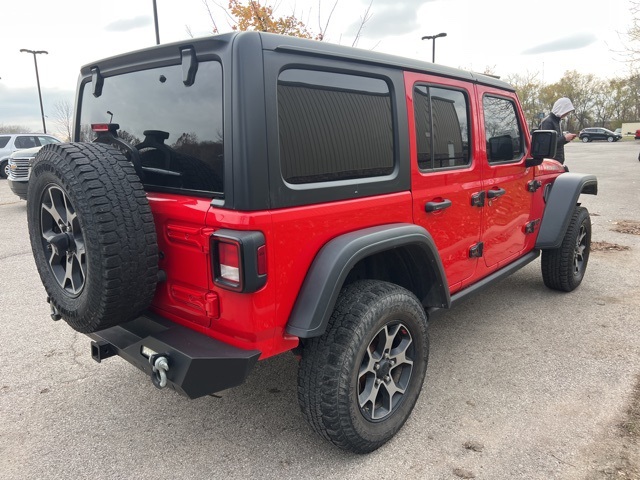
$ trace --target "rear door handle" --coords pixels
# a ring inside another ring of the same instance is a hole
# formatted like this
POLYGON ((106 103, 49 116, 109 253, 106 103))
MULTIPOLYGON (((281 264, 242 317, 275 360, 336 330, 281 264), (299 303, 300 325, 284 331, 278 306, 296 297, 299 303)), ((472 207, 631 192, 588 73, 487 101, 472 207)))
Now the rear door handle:
POLYGON ((451 200, 445 199, 439 202, 437 202, 431 201, 426 203, 425 206, 425 211, 427 212, 431 212, 443 210, 450 207, 452 204, 451 200))
POLYGON ((505 194, 506 190, 502 188, 495 188, 497 189, 492 189, 487 191, 487 197, 490 199, 497 198, 505 194))

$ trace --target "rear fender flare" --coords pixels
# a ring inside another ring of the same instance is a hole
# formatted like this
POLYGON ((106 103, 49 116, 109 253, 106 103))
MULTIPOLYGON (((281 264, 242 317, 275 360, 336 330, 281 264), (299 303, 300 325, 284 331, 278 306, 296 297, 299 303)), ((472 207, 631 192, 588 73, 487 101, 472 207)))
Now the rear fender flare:
POLYGON ((598 180, 594 175, 573 173, 563 173, 555 179, 548 196, 535 247, 541 249, 551 249, 558 248, 561 244, 567 229, 579 197, 581 193, 597 195, 598 180))
POLYGON ((433 238, 424 228, 411 224, 392 224, 363 229, 339 236, 328 242, 318 253, 307 273, 287 325, 287 333, 303 338, 317 337, 323 334, 345 280, 353 267, 361 260, 372 255, 396 248, 409 247, 417 247, 419 254, 417 269, 430 268, 436 280, 432 284, 428 293, 429 303, 435 303, 435 307, 448 308, 451 302, 447 282, 442 264, 433 238))

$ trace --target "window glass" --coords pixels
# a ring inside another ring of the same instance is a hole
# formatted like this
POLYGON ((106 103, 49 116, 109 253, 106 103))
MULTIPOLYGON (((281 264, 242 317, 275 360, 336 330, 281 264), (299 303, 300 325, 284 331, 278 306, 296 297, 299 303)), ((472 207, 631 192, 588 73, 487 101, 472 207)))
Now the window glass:
POLYGON ((468 104, 466 95, 460 91, 427 86, 415 86, 414 91, 414 114, 416 131, 417 159, 420 169, 426 170, 465 166, 470 163, 469 140, 468 104))
POLYGON ((173 189, 185 189, 210 193, 223 191, 223 120, 222 97, 222 67, 218 61, 199 62, 194 84, 190 86, 184 86, 181 65, 162 67, 105 78, 102 93, 98 98, 94 97, 91 82, 84 86, 81 107, 81 141, 91 141, 96 137, 91 130, 91 124, 112 122, 119 125, 118 136, 138 148, 145 176, 144 181, 146 186, 157 186, 173 189))
POLYGON ((294 184, 301 184, 390 175, 394 167, 394 140, 390 93, 387 83, 380 79, 335 73, 292 69, 283 71, 279 76, 277 90, 281 172, 285 181, 294 184))
POLYGON ((35 147, 39 145, 36 142, 36 138, 33 136, 18 136, 15 140, 15 147, 21 149, 35 147))
POLYGON ((0 136, 0 148, 5 148, 8 143, 11 137, 7 136, 0 136))
POLYGON ((62 143, 57 139, 53 137, 45 136, 37 136, 38 140, 40 144, 41 145, 45 145, 55 143, 62 143))
POLYGON ((484 96, 483 101, 484 111, 485 131, 487 146, 487 155, 489 163, 493 163, 515 161, 519 160, 523 154, 523 149, 522 132, 519 123, 515 105, 512 101, 508 99, 490 96, 484 96))

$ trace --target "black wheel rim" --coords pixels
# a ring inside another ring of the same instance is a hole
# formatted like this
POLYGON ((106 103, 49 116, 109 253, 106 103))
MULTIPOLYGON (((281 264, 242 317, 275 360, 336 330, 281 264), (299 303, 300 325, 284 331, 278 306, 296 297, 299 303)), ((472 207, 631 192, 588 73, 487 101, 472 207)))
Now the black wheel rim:
POLYGON ((78 296, 84 288, 86 276, 86 253, 84 237, 75 209, 65 191, 57 185, 48 185, 43 192, 40 209, 41 241, 44 253, 52 273, 58 284, 67 295, 74 297, 78 296))
POLYGON ((586 227, 583 223, 580 227, 579 233, 577 237, 576 242, 574 253, 573 270, 574 276, 578 277, 582 274, 584 267, 585 261, 585 257, 587 253, 587 231, 586 227))
POLYGON ((361 363, 358 374, 358 401, 361 412, 365 418, 371 421, 380 421, 385 419, 395 412, 402 401, 411 381, 415 349, 412 337, 408 328, 400 322, 393 322, 386 325, 377 332, 368 346, 361 363))

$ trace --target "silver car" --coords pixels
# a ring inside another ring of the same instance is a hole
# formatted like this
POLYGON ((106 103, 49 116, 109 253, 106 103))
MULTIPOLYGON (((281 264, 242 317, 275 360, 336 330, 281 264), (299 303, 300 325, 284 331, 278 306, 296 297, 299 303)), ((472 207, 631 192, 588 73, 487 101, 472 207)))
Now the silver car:
POLYGON ((7 178, 9 173, 8 160, 9 156, 15 151, 23 149, 37 147, 52 143, 62 143, 57 138, 46 134, 40 134, 28 133, 26 134, 0 134, 0 178, 7 178))
POLYGON ((19 150, 11 154, 8 159, 8 176, 7 178, 10 189, 19 197, 23 200, 27 200, 28 183, 32 164, 35 157, 42 147, 38 147, 19 150))

